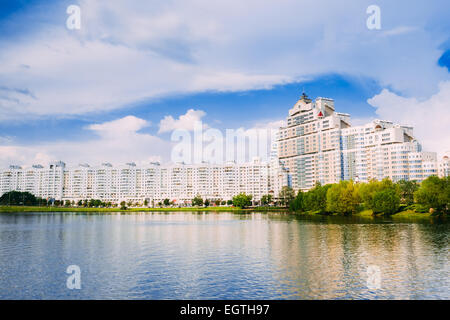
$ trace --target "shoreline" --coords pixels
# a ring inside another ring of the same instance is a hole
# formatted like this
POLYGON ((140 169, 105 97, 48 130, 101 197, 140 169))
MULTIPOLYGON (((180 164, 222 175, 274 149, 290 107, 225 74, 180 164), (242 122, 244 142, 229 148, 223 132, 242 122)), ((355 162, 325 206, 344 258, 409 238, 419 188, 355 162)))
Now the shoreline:
POLYGON ((101 213, 116 212, 197 212, 201 211, 220 212, 261 212, 289 212, 289 209, 285 208, 271 207, 263 207, 247 208, 243 209, 235 207, 198 207, 200 208, 193 207, 171 208, 130 208, 126 209, 114 208, 91 208, 81 207, 83 208, 75 207, 54 207, 32 206, 0 206, 0 213, 29 212, 97 212, 101 213))
POLYGON ((183 208, 130 208, 126 209, 114 208, 88 208, 84 207, 80 208, 76 207, 50 207, 28 206, 0 206, 0 214, 5 213, 24 213, 43 212, 62 213, 67 212, 78 213, 114 213, 155 212, 211 212, 218 213, 222 212, 243 213, 259 212, 262 213, 281 213, 299 216, 331 217, 335 217, 339 216, 344 217, 382 218, 405 219, 421 219, 446 218, 446 215, 437 216, 430 213, 421 213, 411 210, 400 211, 392 215, 386 216, 382 214, 374 215, 371 210, 364 210, 354 214, 346 216, 335 214, 322 214, 310 211, 304 212, 297 212, 291 211, 287 208, 273 207, 263 207, 247 208, 243 209, 235 207, 203 207, 195 208, 191 207, 183 208))

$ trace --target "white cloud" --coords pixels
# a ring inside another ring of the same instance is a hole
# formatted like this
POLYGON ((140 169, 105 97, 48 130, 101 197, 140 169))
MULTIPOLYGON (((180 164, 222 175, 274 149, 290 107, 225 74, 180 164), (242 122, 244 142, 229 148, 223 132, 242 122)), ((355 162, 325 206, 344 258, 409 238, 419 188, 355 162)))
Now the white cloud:
POLYGON ((194 126, 196 122, 200 121, 206 114, 204 111, 200 110, 189 109, 184 115, 180 115, 178 119, 175 119, 171 116, 166 116, 161 120, 159 125, 160 127, 158 133, 169 132, 175 130, 185 130, 190 131, 194 130, 194 126))
POLYGON ((87 129, 96 133, 96 136, 86 141, 65 141, 53 142, 29 145, 6 145, 0 146, 0 165, 4 167, 10 164, 30 165, 38 163, 45 164, 54 160, 60 160, 67 161, 69 165, 76 165, 79 163, 89 163, 93 165, 99 164, 105 161, 120 164, 133 161, 140 164, 155 161, 163 161, 169 158, 171 143, 146 133, 139 133, 139 130, 147 126, 148 122, 142 119, 132 116, 128 116, 120 119, 104 123, 91 125, 87 129))
POLYGON ((88 129, 92 130, 98 133, 99 135, 107 137, 116 136, 121 136, 129 134, 134 134, 141 129, 145 127, 149 126, 149 122, 143 119, 138 118, 134 116, 126 116, 126 117, 116 120, 99 124, 93 124, 88 126, 88 129))
POLYGON ((369 104, 376 108, 376 114, 385 119, 400 123, 414 126, 415 135, 422 144, 425 150, 438 152, 440 154, 450 149, 450 80, 439 84, 439 92, 429 98, 430 99, 420 101, 415 98, 407 98, 400 96, 385 89, 379 94, 368 100, 369 104))
POLYGON ((323 1, 307 2, 295 0, 248 1, 234 1, 179 0, 158 2, 126 1, 80 1, 82 20, 81 31, 65 30, 65 23, 33 25, 33 30, 26 37, 10 41, 1 39, 0 62, 0 120, 83 114, 90 112, 112 110, 139 101, 160 96, 209 90, 243 90, 269 88, 275 84, 284 83, 323 73, 341 73, 359 75, 376 79, 384 86, 390 86, 406 95, 428 96, 435 91, 438 82, 449 79, 447 71, 435 64, 442 52, 438 47, 448 36, 448 18, 442 13, 449 9, 448 1, 415 3, 412 7, 409 1, 381 1, 383 31, 396 37, 376 36, 382 34, 367 29, 365 25, 367 4, 353 1, 323 1))
POLYGON ((385 36, 393 36, 400 35, 415 31, 417 30, 417 27, 404 26, 400 26, 383 32, 382 34, 385 36))

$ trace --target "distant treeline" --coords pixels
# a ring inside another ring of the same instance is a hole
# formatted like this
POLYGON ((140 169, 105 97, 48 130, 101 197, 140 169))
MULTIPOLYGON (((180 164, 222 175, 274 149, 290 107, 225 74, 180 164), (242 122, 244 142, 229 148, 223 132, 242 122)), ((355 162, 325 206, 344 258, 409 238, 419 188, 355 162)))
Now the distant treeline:
POLYGON ((312 211, 323 214, 334 213, 346 215, 358 212, 364 210, 372 210, 374 214, 381 214, 390 215, 403 210, 410 209, 419 212, 428 212, 431 210, 437 214, 448 214, 450 206, 450 177, 442 178, 435 176, 431 176, 419 184, 414 181, 401 181, 394 183, 388 178, 381 181, 371 181, 367 183, 356 183, 352 181, 344 181, 334 184, 328 184, 323 186, 319 183, 312 189, 307 192, 299 191, 296 196, 293 191, 285 187, 279 197, 284 199, 286 204, 293 211, 301 212, 312 211))

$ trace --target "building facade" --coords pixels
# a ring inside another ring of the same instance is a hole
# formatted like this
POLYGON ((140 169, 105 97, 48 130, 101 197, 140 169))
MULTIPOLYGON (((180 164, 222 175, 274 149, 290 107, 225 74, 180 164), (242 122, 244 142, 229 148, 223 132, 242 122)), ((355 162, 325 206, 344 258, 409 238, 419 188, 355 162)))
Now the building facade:
POLYGON ((233 162, 222 164, 211 164, 205 163, 188 165, 184 164, 162 165, 154 162, 144 166, 138 166, 134 163, 117 166, 107 163, 94 167, 84 164, 68 169, 63 162, 52 163, 46 168, 40 165, 35 165, 30 168, 22 168, 18 166, 13 166, 0 172, 0 194, 10 191, 27 191, 39 197, 47 199, 78 201, 88 199, 99 199, 105 202, 119 203, 123 201, 135 203, 143 203, 146 199, 149 204, 156 204, 166 199, 182 205, 189 205, 192 199, 198 195, 211 201, 218 200, 231 200, 233 196, 243 192, 252 196, 254 201, 259 201, 263 195, 271 194, 274 196, 278 195, 282 187, 287 184, 287 171, 279 165, 263 162, 255 158, 252 162, 239 164, 233 162))
POLYGON ((286 126, 280 129, 277 143, 278 147, 278 155, 281 162, 289 171, 292 187, 296 190, 307 190, 311 188, 318 182, 323 184, 336 183, 342 180, 351 180, 366 182, 373 179, 380 180, 387 177, 394 181, 405 180, 411 180, 422 181, 431 175, 448 175, 448 157, 447 166, 443 161, 438 163, 436 153, 432 152, 422 152, 420 143, 413 137, 413 128, 396 124, 389 121, 375 120, 365 125, 359 126, 351 126, 350 115, 336 112, 334 106, 334 100, 325 98, 318 98, 313 102, 304 93, 289 112, 286 126))

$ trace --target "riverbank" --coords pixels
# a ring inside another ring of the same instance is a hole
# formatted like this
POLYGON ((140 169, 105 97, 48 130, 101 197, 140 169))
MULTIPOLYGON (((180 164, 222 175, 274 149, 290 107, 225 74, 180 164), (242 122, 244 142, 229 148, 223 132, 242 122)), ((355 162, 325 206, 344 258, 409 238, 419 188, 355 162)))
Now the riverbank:
MULTIPOLYGON (((233 212, 237 213, 256 212, 275 212, 293 214, 301 216, 321 216, 319 212, 310 211, 302 212, 292 212, 285 208, 273 207, 259 207, 242 209, 235 207, 197 207, 169 208, 129 208, 125 209, 117 208, 100 208, 78 207, 54 207, 24 206, 0 206, 0 213, 41 212, 65 212, 96 213, 107 213, 122 212, 126 213, 137 212, 233 212)), ((404 210, 389 216, 390 218, 397 219, 429 219, 434 216, 430 213, 420 213, 413 210, 404 210)), ((370 218, 381 217, 384 215, 378 215, 374 216, 372 210, 365 210, 354 214, 351 216, 370 218)), ((334 216, 338 214, 328 215, 329 216, 334 216)))
POLYGON ((0 213, 29 212, 101 212, 175 212, 181 211, 186 212, 211 211, 216 212, 245 212, 249 211, 258 212, 287 212, 289 209, 273 207, 260 207, 243 209, 235 207, 194 207, 172 208, 129 208, 125 209, 117 208, 99 208, 77 207, 56 207, 48 206, 50 207, 30 206, 0 206, 0 213))
MULTIPOLYGON (((391 215, 387 215, 380 214, 374 215, 372 210, 364 210, 353 214, 348 216, 368 218, 380 218, 382 217, 386 218, 399 219, 397 220, 404 219, 430 219, 438 216, 432 214, 428 212, 425 213, 417 212, 413 210, 407 210, 401 211, 391 215)), ((338 216, 338 214, 320 214, 319 212, 309 211, 304 212, 295 212, 296 215, 303 216, 338 216)), ((446 215, 442 215, 444 216, 439 217, 446 217, 446 215)))

